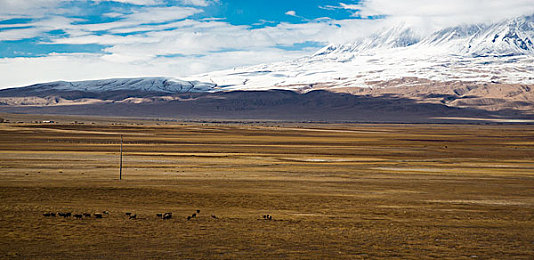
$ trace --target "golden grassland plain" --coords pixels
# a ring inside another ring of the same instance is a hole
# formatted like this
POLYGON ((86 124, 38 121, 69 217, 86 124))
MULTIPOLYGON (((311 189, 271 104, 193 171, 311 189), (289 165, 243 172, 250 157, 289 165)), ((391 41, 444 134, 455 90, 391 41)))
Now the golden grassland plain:
POLYGON ((462 125, 238 124, 170 123, 166 125, 56 124, 27 124, 0 124, 0 258, 43 258, 54 259, 77 258, 191 258, 195 259, 278 258, 322 259, 335 258, 470 258, 531 259, 534 255, 534 126, 462 125), (102 219, 87 216, 81 219, 43 216, 44 212, 67 212, 79 213, 111 212, 102 219), (124 159, 123 180, 119 182, 119 141, 124 134, 124 159), (165 221, 155 216, 162 212, 173 212, 173 218, 165 221), (185 219, 198 209, 201 213, 191 220, 185 219), (125 212, 135 213, 138 219, 130 220, 125 212), (265 214, 272 215, 272 220, 263 220, 265 214))

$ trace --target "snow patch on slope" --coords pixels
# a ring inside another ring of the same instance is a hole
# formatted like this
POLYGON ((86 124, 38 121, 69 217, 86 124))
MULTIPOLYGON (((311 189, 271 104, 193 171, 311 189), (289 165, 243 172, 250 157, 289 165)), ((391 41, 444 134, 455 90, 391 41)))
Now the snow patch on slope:
POLYGON ((43 90, 53 90, 74 91, 95 92, 118 91, 124 90, 163 93, 205 92, 212 91, 215 86, 214 84, 195 81, 188 81, 166 78, 152 77, 154 78, 133 78, 113 79, 95 80, 71 82, 60 81, 33 85, 28 87, 43 90))

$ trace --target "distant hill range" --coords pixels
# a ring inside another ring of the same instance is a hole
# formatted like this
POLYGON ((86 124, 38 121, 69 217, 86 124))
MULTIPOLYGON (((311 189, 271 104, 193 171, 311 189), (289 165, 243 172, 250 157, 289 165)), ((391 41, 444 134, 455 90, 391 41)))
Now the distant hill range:
POLYGON ((347 44, 327 46, 313 55, 290 61, 245 67, 193 76, 186 80, 166 78, 147 78, 113 79, 72 82, 51 82, 24 87, 0 90, 0 111, 23 113, 49 113, 147 117, 257 119, 392 122, 441 122, 439 118, 448 117, 534 119, 534 16, 523 16, 491 24, 464 25, 444 29, 423 37, 407 25, 399 25, 347 44))

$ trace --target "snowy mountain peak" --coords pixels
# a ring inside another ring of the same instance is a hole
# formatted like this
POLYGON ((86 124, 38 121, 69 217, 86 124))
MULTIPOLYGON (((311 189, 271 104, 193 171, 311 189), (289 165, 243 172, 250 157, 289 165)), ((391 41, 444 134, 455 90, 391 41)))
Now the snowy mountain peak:
POLYGON ((405 25, 389 28, 365 38, 347 44, 335 45, 330 45, 317 52, 313 57, 324 57, 341 61, 350 59, 357 55, 367 55, 386 50, 405 47, 424 48, 430 48, 451 54, 458 55, 485 56, 508 56, 528 54, 534 54, 534 15, 514 18, 490 25, 481 24, 467 25, 463 25, 442 29, 426 37, 422 37, 413 31, 413 29, 405 25))
POLYGON ((524 16, 508 20, 488 26, 471 37, 468 42, 467 51, 469 54, 482 56, 485 55, 511 55, 534 54, 534 15, 529 16, 524 16))
POLYGON ((371 53, 383 49, 388 49, 406 47, 416 44, 421 40, 421 37, 415 33, 413 29, 404 24, 386 29, 382 31, 348 44, 330 45, 320 50, 312 56, 319 57, 323 56, 330 57, 346 53, 371 53))

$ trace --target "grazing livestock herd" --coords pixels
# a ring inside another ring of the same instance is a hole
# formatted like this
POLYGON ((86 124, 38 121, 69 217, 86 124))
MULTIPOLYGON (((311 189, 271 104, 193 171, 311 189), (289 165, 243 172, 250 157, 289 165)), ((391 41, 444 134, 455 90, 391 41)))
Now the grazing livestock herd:
POLYGON ((263 215, 263 219, 266 220, 272 220, 272 216, 268 214, 267 215, 263 215))
MULTIPOLYGON (((53 212, 49 211, 42 214, 45 217, 59 217, 68 218, 72 217, 75 219, 80 219, 89 218, 93 217, 97 219, 101 219, 105 217, 110 215, 110 211, 104 211, 92 214, 84 212, 84 213, 60 212, 53 212)), ((168 212, 164 213, 156 213, 156 217, 163 220, 167 220, 171 219, 173 215, 172 212, 168 212)), ((126 217, 130 220, 134 220, 138 219, 137 214, 130 212, 125 212, 126 217)), ((191 220, 197 218, 198 214, 200 214, 200 210, 197 209, 192 215, 186 217, 187 220, 191 220)), ((272 215, 263 215, 263 220, 272 220, 272 215)), ((216 215, 212 214, 211 217, 213 219, 220 219, 216 215)))
POLYGON ((95 214, 87 213, 74 213, 74 214, 71 212, 47 212, 43 213, 43 216, 46 217, 59 217, 68 218, 72 216, 73 217, 77 219, 88 218, 92 217, 93 216, 96 218, 103 218, 103 215, 109 215, 109 213, 108 211, 104 211, 101 213, 93 213, 95 214))

